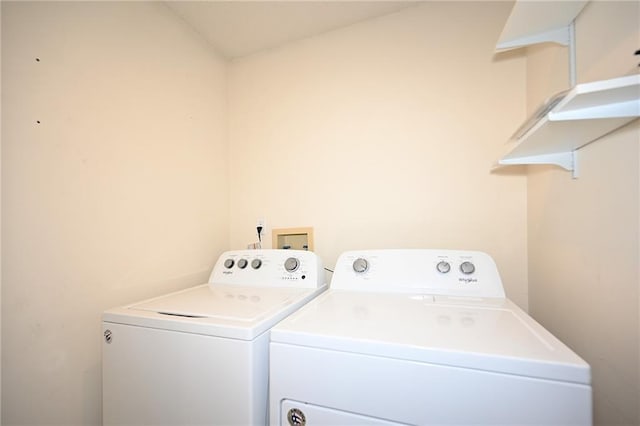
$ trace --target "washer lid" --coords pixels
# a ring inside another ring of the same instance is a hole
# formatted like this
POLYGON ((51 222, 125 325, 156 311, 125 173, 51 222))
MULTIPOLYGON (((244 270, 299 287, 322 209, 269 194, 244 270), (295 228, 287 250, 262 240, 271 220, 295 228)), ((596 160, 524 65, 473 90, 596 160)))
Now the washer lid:
POLYGON ((254 338, 265 331, 326 288, 326 286, 316 289, 292 287, 288 288, 258 287, 235 285, 204 284, 199 286, 127 306, 106 311, 103 316, 104 321, 178 331, 249 340, 254 338))
POLYGON ((167 295, 129 306, 129 309, 147 311, 166 315, 199 318, 214 318, 226 320, 246 322, 253 322, 265 317, 271 312, 278 308, 291 303, 302 293, 301 289, 279 289, 260 287, 246 287, 234 285, 208 285, 197 287, 188 291, 167 295))
POLYGON ((309 304, 271 330, 271 341, 276 342, 460 367, 548 379, 588 384, 590 380, 590 367, 567 347, 507 299, 458 298, 443 296, 367 293, 332 290, 309 304))

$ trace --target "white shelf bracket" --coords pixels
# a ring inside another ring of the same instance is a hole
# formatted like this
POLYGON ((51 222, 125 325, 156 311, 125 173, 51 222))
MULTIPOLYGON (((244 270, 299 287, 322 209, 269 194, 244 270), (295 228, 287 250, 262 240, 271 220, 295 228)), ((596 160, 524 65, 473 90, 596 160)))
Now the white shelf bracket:
POLYGON ((572 174, 572 178, 576 180, 579 176, 578 169, 578 157, 577 150, 575 150, 571 152, 572 164, 572 170, 571 168, 572 174))
POLYGON ((534 44, 548 42, 556 43, 565 46, 569 45, 571 37, 570 36, 568 27, 561 27, 563 28, 552 29, 547 31, 520 37, 516 39, 498 43, 495 50, 502 51, 523 47, 534 44))
POLYGON ((496 50, 500 51, 517 48, 539 43, 551 42, 566 46, 571 43, 571 36, 569 27, 590 0, 554 1, 544 1, 516 0, 497 43, 496 50))
POLYGON ((570 87, 575 87, 577 83, 577 54, 575 34, 575 20, 570 23, 568 30, 568 38, 569 60, 569 77, 570 87))
POLYGON ((568 171, 574 171, 575 167, 575 151, 567 152, 544 154, 513 158, 504 158, 498 161, 500 165, 526 165, 549 164, 558 166, 568 171))

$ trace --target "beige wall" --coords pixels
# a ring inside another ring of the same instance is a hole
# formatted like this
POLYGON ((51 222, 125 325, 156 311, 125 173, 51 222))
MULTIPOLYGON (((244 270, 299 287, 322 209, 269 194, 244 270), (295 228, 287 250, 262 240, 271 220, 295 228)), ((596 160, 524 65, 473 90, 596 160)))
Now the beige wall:
MULTIPOLYGON (((269 246, 271 228, 314 226, 316 250, 330 268, 343 250, 361 248, 418 247, 468 248, 488 251, 497 261, 509 296, 585 358, 593 366, 596 418, 598 424, 639 423, 639 255, 640 152, 637 122, 580 151, 580 179, 550 167, 530 167, 528 179, 517 170, 490 174, 489 169, 516 127, 543 98, 568 86, 567 49, 544 46, 530 49, 527 59, 516 53, 493 56, 494 46, 510 8, 510 2, 432 2, 235 61, 228 66, 160 4, 138 3, 2 3, 2 424, 98 424, 100 420, 100 314, 104 309, 203 281, 219 252, 255 241, 256 219, 267 219, 265 246, 269 246)), ((638 2, 590 3, 578 20, 578 81, 619 76, 636 68, 632 52, 638 48, 638 2)))
POLYGON ((526 232, 526 177, 516 174, 490 174, 490 168, 502 152, 504 143, 525 116, 525 59, 511 54, 493 58, 494 47, 511 6, 506 2, 432 2, 235 61, 229 67, 229 120, 231 193, 231 246, 238 249, 255 240, 256 219, 266 218, 267 228, 314 226, 316 250, 330 269, 341 251, 360 248, 429 247, 478 249, 489 252, 497 260, 510 297, 522 306, 527 307, 526 232))
MULTIPOLYGON (((640 379, 639 374, 639 251, 640 182, 639 163, 640 125, 636 122, 578 151, 579 178, 572 181, 570 173, 551 167, 531 166, 528 181, 529 301, 531 314, 590 363, 592 368, 595 412, 595 423, 600 425, 639 424, 640 379)), ((640 45, 640 2, 590 2, 576 21, 577 59, 577 82, 583 82, 616 77, 637 71, 638 58, 632 54, 640 45)), ((545 45, 531 50, 527 63, 528 106, 530 110, 539 102, 551 94, 568 86, 567 50, 545 45)))
POLYGON ((3 424, 49 424, 84 425, 101 423, 101 348, 100 315, 104 309, 205 281, 217 254, 228 248, 228 197, 227 150, 225 140, 225 63, 213 55, 208 47, 160 3, 121 2, 19 3, 2 2, 2 380, 3 424))

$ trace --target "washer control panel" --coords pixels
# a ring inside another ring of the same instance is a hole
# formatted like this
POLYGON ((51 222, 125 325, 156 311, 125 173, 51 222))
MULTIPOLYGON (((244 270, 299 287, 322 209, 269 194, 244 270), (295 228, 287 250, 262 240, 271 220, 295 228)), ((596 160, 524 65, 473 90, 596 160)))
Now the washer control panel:
POLYGON ((338 289, 446 295, 470 297, 506 297, 495 262, 488 254, 476 251, 409 249, 407 250, 374 250, 345 252, 339 257, 331 284, 331 288, 338 289))
POLYGON ((222 254, 214 267, 209 280, 209 284, 234 284, 250 286, 297 287, 309 287, 313 288, 325 285, 324 270, 321 260, 315 253, 308 251, 272 249, 274 250, 245 250, 229 251, 222 254))

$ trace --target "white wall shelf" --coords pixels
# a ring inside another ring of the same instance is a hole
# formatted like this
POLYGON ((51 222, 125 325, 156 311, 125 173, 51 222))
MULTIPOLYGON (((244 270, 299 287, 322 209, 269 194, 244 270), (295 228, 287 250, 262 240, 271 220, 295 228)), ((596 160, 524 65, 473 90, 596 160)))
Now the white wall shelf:
POLYGON ((640 74, 634 74, 613 79, 579 84, 569 91, 552 97, 541 107, 519 128, 510 141, 509 152, 499 160, 498 166, 533 164, 554 164, 571 171, 576 169, 574 151, 617 129, 640 116, 640 74))
POLYGON ((570 44, 570 32, 569 27, 589 0, 561 1, 529 1, 517 0, 514 5, 510 15, 504 27, 496 47, 497 51, 512 49, 545 42, 553 42, 565 45, 570 44))

